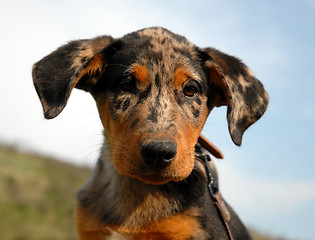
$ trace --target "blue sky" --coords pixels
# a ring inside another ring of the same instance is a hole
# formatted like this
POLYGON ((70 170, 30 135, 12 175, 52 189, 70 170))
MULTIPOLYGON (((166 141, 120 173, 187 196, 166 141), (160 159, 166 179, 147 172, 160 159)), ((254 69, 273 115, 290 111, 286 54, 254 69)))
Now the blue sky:
POLYGON ((43 119, 40 104, 32 84, 31 75, 31 66, 35 62, 69 40, 94 37, 98 35, 107 34, 117 37, 141 28, 160 25, 184 36, 201 47, 211 46, 242 59, 263 83, 270 95, 270 105, 265 115, 245 133, 241 148, 233 145, 228 133, 226 121, 226 108, 215 109, 211 114, 204 129, 204 134, 221 149, 225 156, 225 160, 216 162, 219 171, 221 189, 225 197, 237 211, 246 224, 262 231, 286 236, 291 239, 315 239, 315 98, 314 94, 315 84, 315 0, 241 1, 226 0, 216 1, 168 1, 164 0, 154 1, 125 1, 121 0, 111 1, 58 1, 12 0, 0 2, 0 79, 1 83, 0 94, 0 142, 17 144, 21 147, 42 153, 49 154, 80 164, 94 165, 102 140, 102 130, 94 102, 88 94, 80 91, 74 91, 66 108, 56 119, 48 121, 43 119))

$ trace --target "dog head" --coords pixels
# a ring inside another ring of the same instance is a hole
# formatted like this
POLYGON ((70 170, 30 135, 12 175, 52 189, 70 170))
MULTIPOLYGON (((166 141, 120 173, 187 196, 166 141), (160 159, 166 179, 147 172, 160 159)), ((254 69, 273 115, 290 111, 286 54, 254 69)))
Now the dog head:
POLYGON ((33 81, 43 107, 45 117, 49 119, 57 116, 65 106, 73 88, 79 88, 91 93, 96 102, 109 146, 109 153, 114 166, 120 174, 130 176, 151 184, 161 184, 171 181, 181 181, 190 174, 194 166, 194 148, 208 115, 213 108, 226 105, 230 135, 235 144, 240 145, 244 131, 252 124, 260 118, 267 108, 268 96, 262 85, 242 62, 235 58, 211 48, 199 48, 185 38, 162 28, 147 28, 124 36, 118 39, 107 36, 98 37, 93 39, 73 41, 59 48, 35 64, 33 68, 33 81))

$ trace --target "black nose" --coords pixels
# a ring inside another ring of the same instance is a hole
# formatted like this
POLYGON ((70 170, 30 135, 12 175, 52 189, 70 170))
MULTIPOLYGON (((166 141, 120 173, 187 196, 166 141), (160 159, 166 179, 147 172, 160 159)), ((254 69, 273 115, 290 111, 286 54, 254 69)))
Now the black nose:
POLYGON ((171 141, 163 141, 159 140, 161 141, 153 141, 143 144, 142 145, 140 151, 141 151, 141 155, 143 158, 146 164, 150 165, 158 169, 162 169, 168 166, 173 160, 177 152, 177 145, 175 142, 171 141))

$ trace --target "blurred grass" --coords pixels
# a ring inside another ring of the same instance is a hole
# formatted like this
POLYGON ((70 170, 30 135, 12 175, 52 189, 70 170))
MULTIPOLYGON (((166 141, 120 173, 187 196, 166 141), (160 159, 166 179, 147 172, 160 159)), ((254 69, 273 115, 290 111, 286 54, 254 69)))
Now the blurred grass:
MULTIPOLYGON (((86 180, 90 172, 90 169, 69 164, 47 157, 40 156, 35 154, 23 153, 9 147, 0 146, 0 240, 68 240, 77 239, 76 236, 73 215, 76 191, 86 180)), ((276 238, 267 237, 252 230, 253 240, 276 240, 276 238)), ((284 240, 278 237, 277 240, 284 240)))
POLYGON ((30 154, 21 153, 11 148, 0 147, 0 240, 53 239, 76 239, 76 235, 73 218, 73 212, 75 196, 77 189, 82 185, 89 175, 90 170, 86 168, 81 168, 49 158, 30 154))

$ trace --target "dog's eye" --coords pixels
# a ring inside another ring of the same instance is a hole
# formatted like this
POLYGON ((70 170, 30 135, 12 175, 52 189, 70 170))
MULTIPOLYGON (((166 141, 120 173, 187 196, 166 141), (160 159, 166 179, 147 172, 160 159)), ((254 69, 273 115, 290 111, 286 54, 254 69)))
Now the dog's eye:
POLYGON ((119 84, 119 89, 126 92, 133 92, 136 88, 136 82, 134 78, 132 77, 129 77, 122 79, 119 84))
POLYGON ((198 83, 194 80, 189 81, 184 87, 183 90, 184 95, 188 97, 193 97, 197 95, 200 91, 200 87, 198 83))

